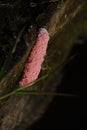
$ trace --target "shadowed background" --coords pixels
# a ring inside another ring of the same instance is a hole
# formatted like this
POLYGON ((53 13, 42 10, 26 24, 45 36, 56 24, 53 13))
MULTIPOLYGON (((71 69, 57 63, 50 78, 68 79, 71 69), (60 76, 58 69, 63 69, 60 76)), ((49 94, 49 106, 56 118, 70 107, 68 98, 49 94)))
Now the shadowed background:
POLYGON ((76 127, 79 128, 80 115, 86 115, 86 107, 85 100, 82 100, 81 109, 80 111, 80 97, 68 97, 68 94, 74 94, 80 96, 80 91, 85 97, 86 90, 84 94, 86 76, 85 78, 86 70, 86 52, 87 46, 86 42, 87 34, 87 1, 77 0, 69 1, 71 0, 44 0, 40 1, 34 0, 11 0, 13 1, 7 0, 0 0, 0 130, 9 130, 9 128, 12 130, 16 130, 35 129, 40 127, 40 129, 44 128, 48 123, 48 127, 52 127, 59 126, 60 130, 63 126, 68 127, 70 126, 72 129, 76 123, 76 127), (39 95, 40 93, 36 96, 36 95, 23 94, 23 93, 19 95, 16 90, 19 87, 18 84, 20 78, 28 55, 32 47, 40 27, 44 27, 48 30, 50 37, 48 48, 44 63, 43 63, 41 72, 39 76, 39 79, 48 73, 50 75, 46 79, 42 78, 37 84, 32 85, 32 87, 27 87, 26 91, 31 91, 42 92, 40 91, 51 92, 55 92, 62 93, 61 97, 45 96, 39 95), (12 95, 8 95, 15 90, 16 93, 12 95), (9 96, 3 100, 2 100, 5 95, 9 96), (56 68, 57 67, 56 71, 52 71, 56 68), (67 94, 67 97, 62 94, 67 94), (43 115, 45 112, 46 111, 46 115, 43 115), (46 124, 45 120, 48 122, 46 124), (33 126, 34 122, 36 124, 33 126), (51 71, 54 73, 50 73, 51 71), (42 128, 39 126, 43 126, 42 128))

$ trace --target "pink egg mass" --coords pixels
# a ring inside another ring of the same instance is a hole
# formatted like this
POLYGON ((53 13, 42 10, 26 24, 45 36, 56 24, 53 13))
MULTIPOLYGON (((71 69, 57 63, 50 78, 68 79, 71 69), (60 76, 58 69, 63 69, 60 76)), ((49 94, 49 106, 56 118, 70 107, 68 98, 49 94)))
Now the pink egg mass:
POLYGON ((21 80, 19 81, 19 85, 20 87, 28 84, 32 82, 37 79, 41 69, 41 66, 44 60, 44 56, 45 57, 48 44, 49 38, 49 34, 45 28, 40 28, 38 35, 35 41, 34 46, 31 51, 29 55, 26 63, 25 66, 21 80))

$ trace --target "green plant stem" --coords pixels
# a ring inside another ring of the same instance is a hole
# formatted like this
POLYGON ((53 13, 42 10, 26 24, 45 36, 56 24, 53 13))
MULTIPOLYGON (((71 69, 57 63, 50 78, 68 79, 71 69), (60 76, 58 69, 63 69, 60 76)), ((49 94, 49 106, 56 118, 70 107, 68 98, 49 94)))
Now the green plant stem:
POLYGON ((48 74, 45 75, 35 81, 32 82, 26 85, 21 87, 14 90, 15 93, 19 91, 24 90, 24 89, 29 87, 36 83, 37 83, 43 79, 47 78, 48 76, 48 74))
POLYGON ((16 93, 19 94, 26 94, 40 96, 40 95, 43 96, 63 96, 76 97, 78 96, 79 97, 78 95, 65 93, 61 93, 49 92, 44 92, 40 91, 42 92, 38 91, 39 92, 35 91, 20 91, 16 93))
POLYGON ((25 89, 26 88, 30 86, 32 86, 32 84, 36 83, 42 80, 43 79, 44 79, 49 75, 44 75, 46 76, 43 76, 35 81, 31 83, 30 83, 27 85, 16 89, 9 93, 5 95, 0 97, 0 100, 2 100, 12 95, 16 94, 20 91, 25 89))
POLYGON ((42 80, 45 79, 52 74, 60 67, 63 65, 64 65, 71 61, 76 55, 72 56, 67 62, 65 61, 64 60, 61 64, 57 65, 58 66, 54 68, 56 69, 54 69, 47 74, 38 79, 37 80, 30 83, 26 85, 19 88, 19 85, 18 87, 18 88, 17 88, 11 92, 5 95, 0 97, 0 100, 4 99, 14 94, 27 94, 36 95, 40 95, 53 96, 75 96, 77 95, 63 93, 57 93, 53 92, 55 93, 49 92, 39 92, 29 91, 25 92, 21 91, 31 86, 36 83, 37 83, 42 80))
POLYGON ((0 97, 0 100, 2 100, 10 96, 15 94, 15 92, 13 91, 5 95, 0 97))

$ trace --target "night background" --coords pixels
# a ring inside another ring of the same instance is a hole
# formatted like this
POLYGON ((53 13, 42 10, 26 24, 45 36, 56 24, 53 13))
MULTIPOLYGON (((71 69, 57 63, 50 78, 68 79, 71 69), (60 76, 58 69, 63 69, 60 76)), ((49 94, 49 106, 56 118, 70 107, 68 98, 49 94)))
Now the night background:
POLYGON ((47 128, 48 129, 57 129, 61 130, 64 129, 77 130, 85 128, 85 129, 87 128, 86 124, 87 120, 87 108, 86 95, 87 77, 87 64, 86 60, 87 50, 87 38, 83 36, 84 37, 80 36, 75 42, 75 44, 71 51, 69 56, 68 58, 72 56, 73 55, 75 55, 75 57, 66 65, 62 71, 63 74, 63 78, 61 83, 58 87, 57 92, 70 93, 77 95, 78 96, 72 97, 68 97, 62 96, 54 97, 52 102, 45 113, 42 118, 29 128, 26 129, 28 130, 41 129, 43 130, 47 128))
POLYGON ((74 1, 66 0, 0 0, 0 130, 33 130, 42 129, 40 130, 49 129, 60 130, 64 129, 75 130, 83 129, 87 129, 87 103, 86 98, 87 93, 86 89, 87 85, 87 0, 72 0, 74 1), (29 66, 29 64, 33 63, 32 68, 33 72, 30 76, 33 77, 33 74, 37 73, 37 68, 41 69, 40 70, 37 79, 22 86, 19 85, 20 80, 25 77, 27 83, 30 78, 28 75, 23 77, 23 73, 30 74, 31 70, 28 66, 26 67, 26 62, 29 66), (43 57, 44 61, 43 63, 38 64, 41 60, 40 53, 42 56, 43 48, 47 36, 49 37, 49 41, 46 43, 47 45, 46 51, 43 57), (40 45, 36 49, 36 55, 35 53, 31 59, 30 57, 34 47, 35 47, 36 43, 40 45), (42 38, 45 36, 40 31, 41 29, 45 30, 46 38, 42 38), (33 58, 37 55, 36 59, 33 58), (42 48, 39 50, 38 48, 42 48))

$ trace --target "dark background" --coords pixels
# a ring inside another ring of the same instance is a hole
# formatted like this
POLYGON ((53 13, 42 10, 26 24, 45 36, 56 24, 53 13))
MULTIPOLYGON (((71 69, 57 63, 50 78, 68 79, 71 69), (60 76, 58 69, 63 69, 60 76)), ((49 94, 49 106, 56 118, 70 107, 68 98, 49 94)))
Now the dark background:
POLYGON ((58 87, 58 88, 57 92, 70 93, 78 95, 77 97, 58 96, 54 97, 53 101, 50 105, 46 112, 40 120, 39 120, 29 128, 26 129, 29 130, 35 130, 39 129, 43 130, 48 129, 56 129, 60 130, 64 129, 77 130, 87 128, 86 124, 87 118, 86 120, 87 115, 86 98, 87 77, 87 62, 86 64, 87 58, 87 38, 85 37, 80 36, 75 42, 75 44, 71 51, 69 56, 68 59, 75 54, 76 56, 66 65, 62 71, 63 75, 64 75, 61 83, 58 87))
MULTIPOLYGON (((64 68, 61 73, 63 74, 63 78, 60 85, 59 84, 56 91, 59 93, 70 93, 79 95, 75 97, 59 96, 54 97, 53 101, 52 102, 47 110, 44 114, 41 119, 37 120, 30 128, 27 128, 27 130, 33 130, 42 129, 40 130, 49 129, 54 129, 62 130, 60 129, 78 130, 81 128, 82 130, 87 129, 86 125, 87 119, 86 120, 87 114, 86 100, 87 72, 87 62, 86 64, 87 56, 87 39, 84 35, 80 37, 75 41, 75 45, 72 50, 67 60, 68 60, 71 56, 76 55, 64 68)), ((42 2, 47 0, 44 0, 33 0, 18 0, 18 3, 16 7, 11 7, 11 9, 6 6, 3 9, 3 6, 1 7, 0 16, 2 20, 0 20, 0 48, 0 68, 1 66, 2 68, 5 57, 9 54, 8 53, 14 46, 15 41, 14 36, 18 36, 18 33, 19 35, 21 29, 26 25, 26 27, 30 27, 28 26, 35 24, 39 29, 39 24, 40 22, 42 27, 43 23, 47 23, 48 20, 48 16, 51 16, 51 13, 47 13, 47 11, 50 12, 52 11, 53 14, 53 8, 55 11, 56 2, 49 3, 45 2, 44 3, 42 2), (33 7, 31 6, 33 5, 28 3, 33 1, 37 4, 33 7), (46 14, 47 18, 44 18, 46 17, 40 14, 46 14), (48 4, 50 8, 47 10, 48 4), (47 21, 43 21, 46 19, 47 21)), ((24 43, 24 39, 21 38, 21 41, 17 49, 17 54, 15 51, 15 54, 11 57, 5 69, 7 69, 7 70, 11 69, 12 65, 18 61, 15 61, 21 59, 20 56, 22 56, 21 52, 24 52, 24 47, 26 46, 23 46, 23 51, 21 47, 20 49, 21 44, 25 45, 24 43), (12 57, 13 60, 14 59, 11 65, 11 68, 9 65, 12 57)), ((86 9, 84 9, 81 13, 79 12, 78 16, 81 16, 81 18, 77 18, 76 25, 78 20, 78 26, 80 24, 79 20, 83 21, 81 26, 82 28, 87 24, 83 25, 83 24, 86 17, 86 9)), ((1 4, 6 3, 10 3, 14 5, 15 0, 0 0, 1 4)), ((62 5, 64 0, 57 0, 61 2, 59 2, 59 9, 62 5)), ((71 12, 73 12, 73 8, 78 7, 73 5, 70 11, 71 12)), ((78 5, 79 2, 73 2, 78 5)), ((24 33, 25 33, 27 29, 26 28, 24 33)), ((77 26, 75 25, 74 29, 77 26)), ((52 0, 50 1, 54 1, 56 0, 52 0)), ((6 74, 6 72, 3 73, 6 74)), ((61 23, 62 25, 62 20, 61 23)), ((73 31, 72 34, 73 36, 73 31)))

